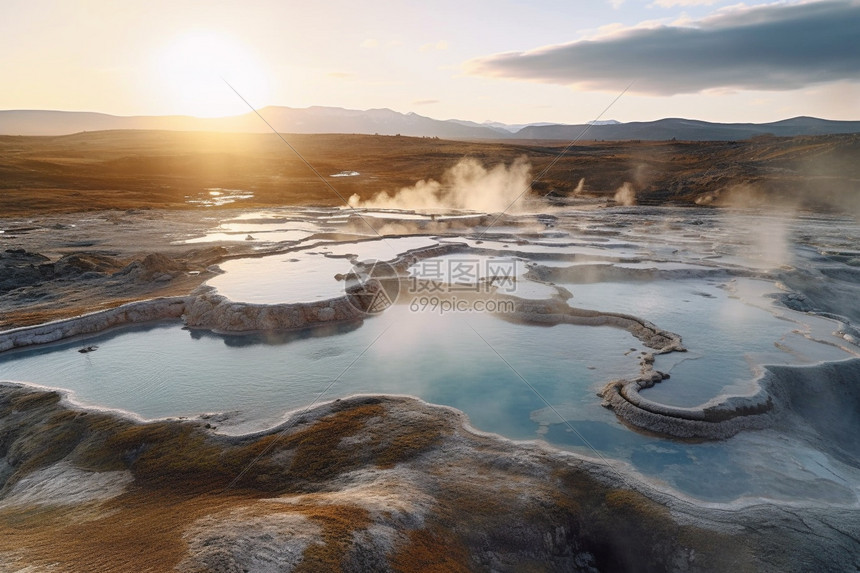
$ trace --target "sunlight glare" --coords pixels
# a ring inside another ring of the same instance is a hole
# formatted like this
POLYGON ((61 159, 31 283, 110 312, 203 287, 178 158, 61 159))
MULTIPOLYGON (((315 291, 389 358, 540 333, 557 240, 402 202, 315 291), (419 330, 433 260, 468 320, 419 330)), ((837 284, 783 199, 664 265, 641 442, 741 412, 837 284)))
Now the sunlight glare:
POLYGON ((253 106, 262 108, 268 95, 267 75, 252 51, 234 38, 210 31, 199 31, 181 36, 165 47, 158 59, 158 68, 165 106, 173 112, 201 117, 214 117, 240 114, 250 111, 247 105, 224 83, 225 79, 253 106))

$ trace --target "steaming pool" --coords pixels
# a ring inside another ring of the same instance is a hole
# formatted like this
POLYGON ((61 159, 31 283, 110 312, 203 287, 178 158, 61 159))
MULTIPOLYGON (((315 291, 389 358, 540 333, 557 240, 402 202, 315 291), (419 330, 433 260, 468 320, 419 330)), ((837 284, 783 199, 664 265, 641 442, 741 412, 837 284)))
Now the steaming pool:
MULTIPOLYGON (((635 431, 602 405, 596 394, 608 381, 637 376, 642 354, 651 350, 624 329, 607 326, 527 324, 480 312, 440 312, 440 308, 417 308, 402 296, 393 307, 363 320, 276 334, 228 335, 186 328, 178 320, 119 328, 93 336, 0 354, 0 379, 67 389, 75 401, 93 407, 123 410, 145 419, 206 416, 219 432, 238 434, 277 425, 288 411, 355 394, 406 394, 464 411, 476 429, 518 440, 539 440, 583 455, 618 460, 652 482, 704 501, 725 502, 753 498, 855 505, 860 493, 860 461, 833 455, 775 429, 746 431, 721 441, 686 441, 635 431), (78 353, 83 345, 99 346, 96 352, 78 353), (553 406, 549 409, 523 379, 553 406)), ((793 293, 815 302, 816 291, 798 292, 808 274, 820 281, 822 269, 853 268, 845 245, 860 233, 845 221, 838 237, 832 231, 833 220, 777 220, 777 234, 786 240, 778 251, 752 249, 765 218, 751 213, 727 223, 714 211, 674 210, 584 212, 558 210, 550 226, 527 214, 509 218, 500 232, 473 225, 475 216, 441 229, 436 219, 409 212, 415 235, 320 246, 311 233, 328 225, 337 211, 292 209, 230 220, 229 232, 255 235, 300 230, 309 236, 290 236, 288 253, 229 261, 209 284, 231 299, 257 303, 289 302, 341 295, 333 275, 350 262, 345 257, 393 259, 395 255, 449 242, 464 245, 462 252, 428 257, 419 263, 451 269, 451 261, 472 261, 485 270, 488 261, 517 262, 513 295, 526 299, 560 298, 572 306, 634 315, 682 336, 687 352, 656 355, 654 367, 672 377, 642 392, 648 399, 672 406, 696 406, 723 394, 747 394, 755 389, 753 382, 769 364, 810 367, 858 358, 860 350, 845 333, 852 320, 828 309, 815 313, 785 307, 775 296, 793 293)), ((828 293, 849 293, 858 285, 832 278, 828 293)), ((373 220, 397 219, 398 213, 376 212, 373 220)), ((402 278, 417 275, 415 263, 402 278)))

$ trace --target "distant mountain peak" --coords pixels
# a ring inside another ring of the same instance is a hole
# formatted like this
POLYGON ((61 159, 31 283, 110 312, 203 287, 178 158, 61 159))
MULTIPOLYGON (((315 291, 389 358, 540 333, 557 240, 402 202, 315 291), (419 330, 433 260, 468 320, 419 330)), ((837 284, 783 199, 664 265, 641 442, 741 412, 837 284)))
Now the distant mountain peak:
MULTIPOLYGON (((455 119, 437 120, 414 112, 402 113, 386 108, 358 110, 327 106, 296 108, 281 106, 267 106, 258 111, 273 128, 282 133, 335 133, 397 135, 454 139, 525 139, 570 141, 580 138, 585 131, 589 140, 739 140, 765 134, 781 136, 860 133, 860 122, 826 120, 804 116, 763 124, 741 123, 728 124, 678 118, 666 118, 654 121, 622 123, 611 119, 576 125, 550 123, 508 124, 491 121, 480 123, 455 119)), ((85 131, 129 129, 147 130, 207 131, 267 133, 271 128, 253 112, 223 118, 200 118, 188 116, 117 116, 99 113, 38 110, 0 110, 0 135, 65 135, 85 131)))

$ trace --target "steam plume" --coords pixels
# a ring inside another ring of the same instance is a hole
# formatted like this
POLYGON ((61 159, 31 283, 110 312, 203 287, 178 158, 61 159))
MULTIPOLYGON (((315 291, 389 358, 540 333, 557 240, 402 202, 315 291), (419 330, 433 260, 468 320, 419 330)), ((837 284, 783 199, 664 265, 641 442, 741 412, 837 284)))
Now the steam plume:
POLYGON ((729 208, 731 211, 724 211, 723 219, 727 229, 732 233, 734 239, 741 245, 739 254, 765 268, 772 269, 793 264, 794 258, 792 227, 798 207, 796 199, 770 196, 763 190, 751 184, 740 184, 724 189, 719 201, 720 206, 729 208), (747 212, 756 213, 752 219, 747 212))
POLYGON ((362 201, 358 194, 352 195, 349 200, 349 206, 394 209, 437 210, 469 210, 489 213, 516 210, 531 182, 531 166, 525 157, 519 157, 510 166, 499 164, 488 169, 475 159, 470 158, 462 159, 443 174, 441 182, 431 179, 418 181, 414 186, 402 188, 392 195, 384 191, 378 193, 366 201, 362 201))
POLYGON ((615 202, 627 206, 635 205, 637 201, 636 192, 633 187, 629 182, 625 182, 622 186, 618 188, 614 196, 615 202))

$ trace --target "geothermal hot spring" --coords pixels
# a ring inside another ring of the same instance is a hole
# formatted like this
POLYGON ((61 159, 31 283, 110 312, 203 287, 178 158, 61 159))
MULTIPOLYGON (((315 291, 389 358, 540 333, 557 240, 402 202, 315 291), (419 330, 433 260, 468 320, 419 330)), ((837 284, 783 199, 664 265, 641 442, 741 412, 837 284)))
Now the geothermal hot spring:
POLYGON ((97 335, 0 354, 0 378, 65 389, 73 400, 89 406, 121 410, 145 419, 204 416, 220 433, 245 433, 276 425, 290 411, 354 394, 378 393, 410 395, 465 411, 475 429, 515 440, 542 440, 554 447, 619 463, 621 468, 661 487, 704 502, 751 502, 759 498, 781 501, 855 505, 860 493, 860 453, 853 439, 859 429, 857 391, 827 386, 833 375, 858 384, 858 334, 852 325, 860 321, 860 229, 853 220, 834 216, 661 208, 582 210, 560 207, 550 212, 506 216, 493 226, 494 217, 470 212, 433 215, 396 210, 290 209, 248 213, 222 222, 205 236, 175 237, 184 243, 254 242, 261 256, 227 260, 205 288, 232 301, 256 305, 307 304, 342 297, 355 261, 402 261, 396 302, 383 311, 353 320, 276 333, 223 334, 170 321, 114 329, 97 335), (671 377, 638 392, 652 403, 683 409, 759 392, 762 377, 775 378, 791 406, 779 424, 739 431, 724 439, 683 439, 640 428, 624 420, 597 395, 609 381, 638 377, 643 355, 654 351, 627 330, 610 324, 543 323, 509 319, 500 300, 554 301, 577 308, 630 315, 681 336, 685 350, 655 354, 653 368, 671 377), (492 309, 482 297, 489 292, 503 294, 492 309), (81 346, 98 346, 97 352, 79 353, 81 346))

